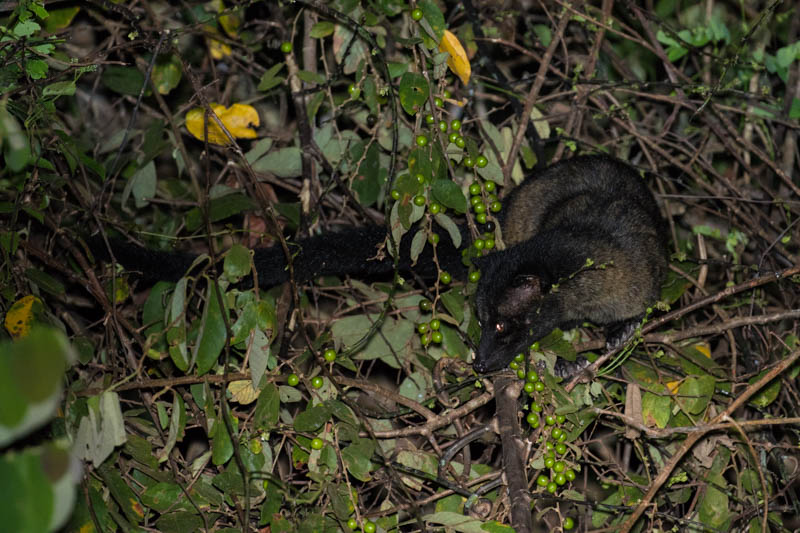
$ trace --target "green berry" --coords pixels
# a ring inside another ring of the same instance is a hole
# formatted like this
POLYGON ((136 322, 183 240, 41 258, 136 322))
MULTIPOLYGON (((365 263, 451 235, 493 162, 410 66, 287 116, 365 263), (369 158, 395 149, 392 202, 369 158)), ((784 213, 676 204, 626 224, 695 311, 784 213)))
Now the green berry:
POLYGON ((556 415, 557 424, 563 424, 566 420, 566 416, 562 414, 560 414, 556 415))
POLYGON ((432 302, 430 300, 426 299, 422 299, 419 303, 420 310, 424 312, 429 312, 432 310, 433 306, 432 302))
POLYGON ((427 333, 429 329, 429 325, 425 323, 421 323, 417 325, 417 330, 419 334, 423 334, 427 333))
POLYGON ((565 517, 563 521, 562 526, 564 530, 570 530, 574 528, 574 519, 570 517, 565 517))
POLYGON ((538 392, 543 392, 545 388, 544 382, 541 381, 537 381, 535 384, 535 391, 538 392))
POLYGON ((442 94, 445 99, 451 98, 452 95, 450 91, 446 89, 444 89, 442 94))
POLYGON ((435 106, 438 107, 443 107, 444 105, 444 103, 442 99, 438 97, 437 96, 434 100, 435 106))
POLYGON ((464 148, 466 144, 466 142, 463 136, 459 136, 456 140, 455 143, 458 148, 464 148))
POLYGON ((529 370, 526 376, 526 380, 529 382, 534 383, 539 380, 539 378, 538 373, 534 370, 529 370))
POLYGON ((354 84, 350 84, 348 87, 348 92, 350 95, 352 99, 358 99, 360 95, 360 88, 358 87, 354 84))
POLYGON ((525 374, 525 373, 524 369, 520 368, 518 370, 517 368, 516 374, 518 378, 519 379, 523 379, 525 374))
POLYGON ((470 205, 474 207, 476 205, 479 203, 482 203, 482 198, 480 195, 470 196, 470 205))
POLYGON ((411 17, 414 21, 418 21, 422 19, 423 17, 423 12, 420 8, 416 8, 411 11, 410 15, 411 17))
POLYGON ((287 380, 287 384, 292 387, 298 386, 299 382, 299 377, 295 374, 293 373, 288 376, 287 380))
POLYGON ((487 208, 486 209, 486 205, 482 202, 476 203, 473 207, 474 212, 477 214, 485 213, 487 208))
POLYGON ((554 477, 554 482, 555 480, 556 484, 560 486, 565 484, 567 480, 564 474, 562 473, 557 473, 554 477))
POLYGON ((375 523, 371 521, 367 521, 364 525, 363 530, 364 533, 375 533, 376 529, 376 525, 375 523))
POLYGON ((483 168, 487 166, 488 162, 488 160, 485 156, 481 155, 479 155, 476 159, 476 164, 479 168, 483 168))
POLYGON ((561 443, 565 442, 567 438, 567 434, 564 432, 563 432, 559 435, 558 440, 558 442, 562 442, 561 443))
POLYGON ((450 128, 455 132, 459 131, 461 129, 462 123, 460 120, 456 119, 453 119, 450 124, 450 128))
POLYGON ((537 485, 541 487, 546 487, 549 482, 549 478, 543 474, 540 474, 537 478, 537 485))
POLYGON ((441 205, 435 202, 433 202, 429 205, 428 209, 431 214, 438 214, 441 210, 441 205))
POLYGON ((555 425, 556 421, 556 420, 555 416, 551 415, 546 415, 545 420, 546 425, 551 426, 555 425))
POLYGON ((428 144, 428 140, 427 136, 423 135, 418 135, 416 138, 416 143, 419 147, 423 147, 427 145, 428 144))
POLYGON ((534 391, 534 384, 530 382, 526 382, 524 386, 524 389, 527 394, 531 395, 534 391))
POLYGON ((431 343, 431 339, 430 335, 421 335, 420 337, 420 341, 422 345, 422 346, 426 346, 431 343))
POLYGON ((426 201, 426 197, 422 195, 418 195, 414 197, 413 202, 416 206, 421 206, 425 205, 426 201))
POLYGON ((491 212, 495 213, 500 211, 502 207, 502 206, 501 202, 497 201, 493 201, 495 202, 491 202, 490 207, 491 212))
POLYGON ((436 233, 431 233, 428 237, 428 242, 433 245, 439 244, 438 243, 440 239, 439 235, 436 233))
POLYGON ((436 331, 440 329, 441 323, 439 319, 432 319, 429 324, 431 329, 431 330, 436 331))
POLYGON ((448 284, 450 283, 452 279, 451 275, 448 272, 444 271, 440 273, 440 279, 444 284, 448 284))
POLYGON ((547 457, 544 459, 544 463, 545 467, 549 468, 553 468, 554 465, 556 461, 553 457, 547 457))
POLYGON ((468 156, 463 159, 463 163, 466 168, 473 168, 475 164, 474 160, 473 158, 468 156))
POLYGON ((564 461, 556 461, 552 467, 555 473, 562 473, 566 469, 566 465, 564 461))
POLYGON ((542 411, 542 406, 537 402, 532 402, 531 405, 531 410, 538 413, 542 411))
POLYGON ((470 273, 468 277, 469 281, 473 283, 477 283, 479 281, 480 277, 480 271, 474 271, 470 273))
POLYGON ((431 114, 427 114, 425 117, 425 122, 430 125, 432 125, 435 121, 435 117, 431 114))
POLYGON ((478 213, 477 215, 476 213, 476 218, 477 222, 481 224, 485 224, 487 220, 487 216, 486 213, 478 213))
POLYGON ((443 334, 439 331, 433 331, 431 334, 431 339, 434 343, 439 344, 443 341, 443 334))
POLYGON ((354 518, 350 518, 347 522, 347 527, 352 530, 354 530, 358 527, 358 523, 356 519, 354 518))
POLYGON ((521 363, 522 362, 523 362, 525 358, 525 354, 521 353, 519 353, 515 355, 514 360, 521 363))
POLYGON ((556 492, 558 487, 556 483, 552 481, 547 484, 546 488, 547 492, 551 493, 551 494, 556 492))
POLYGON ((555 446, 555 450, 557 454, 562 455, 567 452, 567 446, 563 443, 560 442, 555 446))
POLYGON ((517 370, 519 367, 519 363, 515 361, 512 360, 509 364, 509 368, 513 370, 517 370))
POLYGON ((426 179, 424 175, 420 173, 419 173, 415 175, 415 178, 419 185, 420 184, 424 184, 426 181, 426 179))
POLYGON ((327 349, 323 354, 323 356, 324 360, 328 362, 332 362, 336 360, 337 355, 336 351, 333 349, 327 349))
POLYGON ((484 183, 484 187, 486 191, 491 193, 492 192, 496 189, 496 185, 495 182, 491 181, 487 181, 484 183))
MULTIPOLYGON (((485 249, 490 250, 494 248, 496 243, 494 239, 492 238, 486 238, 485 241, 485 249)), ((485 213, 481 213, 481 214, 485 216, 485 213)))
POLYGON ((480 183, 476 182, 473 182, 469 187, 469 191, 470 195, 475 196, 476 196, 480 195, 481 191, 481 187, 480 183))
POLYGON ((323 447, 324 443, 322 439, 318 438, 314 438, 311 442, 310 447, 315 450, 319 450, 323 447))
POLYGON ((576 476, 576 475, 573 469, 568 469, 564 472, 566 479, 570 482, 575 480, 576 476))
POLYGON ((324 379, 320 376, 316 376, 311 380, 311 384, 313 388, 318 389, 322 387, 324 383, 324 379))
POLYGON ((477 239, 473 242, 473 246, 478 250, 480 250, 484 249, 485 243, 486 242, 482 239, 477 239))
POLYGON ((401 193, 396 189, 392 189, 390 193, 390 196, 395 200, 399 200, 401 196, 401 193))
POLYGON ((534 351, 539 351, 540 345, 538 340, 531 345, 530 349, 534 351))
POLYGON ((562 428, 557 427, 553 427, 551 431, 551 437, 556 440, 557 440, 563 432, 562 428))
POLYGON ((451 132, 448 137, 449 142, 455 144, 458 138, 459 138, 459 134, 455 132, 451 132))
POLYGON ((447 132, 448 126, 447 122, 443 121, 442 121, 438 123, 438 127, 440 131, 440 132, 444 133, 447 132))
POLYGON ((284 42, 280 45, 280 49, 284 54, 288 54, 292 52, 293 48, 293 46, 291 42, 287 41, 285 42, 284 42))

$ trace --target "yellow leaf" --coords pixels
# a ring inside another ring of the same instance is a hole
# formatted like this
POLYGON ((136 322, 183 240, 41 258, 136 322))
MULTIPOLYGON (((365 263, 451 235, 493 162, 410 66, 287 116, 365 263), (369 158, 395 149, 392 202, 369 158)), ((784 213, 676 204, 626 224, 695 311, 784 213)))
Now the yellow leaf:
POLYGON ((700 343, 694 346, 696 350, 710 359, 711 357, 710 348, 708 344, 706 343, 700 343))
MULTIPOLYGON (((232 13, 234 14, 228 14, 220 15, 218 19, 225 32, 231 37, 236 38, 239 36, 239 30, 241 23, 241 19, 238 14, 232 13)), ((218 0, 214 2, 217 12, 221 13, 227 9, 222 0, 218 0)))
POLYGON ((244 405, 250 404, 257 399, 259 395, 259 391, 253 387, 251 380, 240 380, 229 383, 228 390, 231 394, 231 400, 244 405))
POLYGON ((449 67, 461 80, 464 85, 468 84, 471 74, 471 66, 465 50, 456 36, 448 30, 445 30, 441 41, 439 45, 440 52, 448 52, 449 54, 447 61, 449 67))
POLYGON ((210 52, 213 59, 218 60, 231 55, 232 51, 231 47, 227 44, 217 40, 213 39, 209 39, 208 42, 210 52))
MULTIPOLYGON (((219 104, 211 104, 211 108, 231 135, 235 138, 253 138, 257 136, 256 131, 249 125, 260 126, 260 121, 257 111, 251 106, 244 104, 233 104, 229 109, 219 104)), ((204 108, 195 108, 186 113, 186 126, 190 133, 199 140, 204 140, 204 108)), ((226 145, 230 143, 229 139, 212 118, 208 124, 208 141, 213 144, 226 145)))
POLYGON ((31 295, 27 295, 13 304, 6 314, 4 325, 11 336, 15 339, 20 339, 27 336, 33 323, 36 319, 43 311, 43 305, 41 301, 38 297, 31 295))
POLYGON ((672 381, 665 384, 671 394, 675 395, 677 391, 682 383, 682 381, 672 381))

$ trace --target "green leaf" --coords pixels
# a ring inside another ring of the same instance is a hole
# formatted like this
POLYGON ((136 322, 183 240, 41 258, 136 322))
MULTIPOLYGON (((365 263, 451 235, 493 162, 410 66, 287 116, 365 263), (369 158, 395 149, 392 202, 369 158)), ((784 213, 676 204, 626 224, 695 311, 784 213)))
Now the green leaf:
MULTIPOLYGON (((257 205, 253 200, 244 194, 234 193, 211 199, 209 203, 209 212, 208 214, 210 222, 217 222, 249 210, 255 209, 257 205)), ((194 231, 202 227, 204 222, 200 208, 194 208, 187 213, 186 218, 186 226, 190 231, 194 231)))
POLYGON ((122 194, 122 205, 126 204, 130 195, 134 196, 134 203, 137 208, 141 208, 149 204, 149 200, 155 196, 156 188, 156 173, 154 161, 150 161, 134 173, 128 180, 122 194))
POLYGON ((692 415, 699 415, 706 409, 714 392, 716 381, 714 377, 709 375, 698 377, 691 376, 684 380, 678 390, 678 396, 675 401, 685 410, 692 415))
POLYGON ((222 416, 219 412, 214 424, 211 446, 212 452, 212 460, 213 464, 218 466, 227 463, 233 454, 233 443, 225 423, 222 416))
POLYGON ((359 439, 358 441, 342 450, 342 459, 348 471, 358 480, 365 482, 371 480, 370 472, 374 467, 370 460, 370 458, 374 452, 375 445, 372 441, 365 439, 359 439))
POLYGON ((302 151, 297 147, 291 146, 272 151, 252 164, 252 168, 257 172, 266 172, 274 174, 279 177, 286 178, 298 177, 302 175, 302 151))
POLYGON ((242 245, 237 243, 233 245, 229 251, 225 255, 223 263, 223 269, 225 274, 228 279, 234 282, 238 281, 243 277, 249 274, 251 270, 251 259, 252 251, 242 245))
POLYGON ((8 112, 6 105, 6 100, 0 103, 0 143, 2 143, 3 151, 6 165, 12 172, 18 172, 25 168, 31 161, 31 150, 28 138, 24 131, 20 128, 19 124, 15 118, 8 112))
POLYGON ((161 482, 147 488, 141 495, 141 503, 145 506, 161 513, 173 507, 178 500, 182 495, 182 491, 180 486, 174 483, 161 482))
POLYGON ((670 397, 665 394, 657 395, 647 391, 642 394, 642 415, 645 425, 651 426, 654 425, 662 429, 666 427, 670 417, 672 404, 670 397))
POLYGON ((462 243, 462 236, 458 227, 454 221, 447 215, 440 212, 435 215, 434 217, 437 224, 447 231, 450 238, 455 248, 459 248, 462 243))
POLYGON ((268 383, 261 392, 257 401, 253 419, 253 425, 260 430, 269 430, 275 427, 279 418, 280 398, 278 389, 274 383, 268 383))
POLYGON ((422 109, 428 98, 430 89, 427 81, 423 75, 415 73, 407 72, 402 77, 399 86, 399 98, 402 106, 406 113, 413 115, 422 109))
POLYGON ((454 210, 458 213, 462 213, 466 212, 467 205, 467 201, 460 187, 450 180, 443 179, 433 182, 431 189, 434 197, 443 205, 454 210))
POLYGON ((427 241, 427 234, 425 229, 420 229, 413 237, 411 245, 409 254, 412 262, 414 263, 418 260, 419 256, 423 250, 427 241))
POLYGON ((173 325, 167 331, 166 337, 169 347, 169 353, 172 360, 178 369, 184 372, 188 370, 190 363, 188 356, 187 345, 187 336, 185 316, 184 310, 187 285, 187 278, 181 278, 177 283, 170 299, 169 310, 168 323, 173 325))
MULTIPOLYGON (((202 375, 208 372, 215 364, 227 340, 227 336, 223 311, 227 316, 227 308, 222 309, 217 294, 216 281, 209 280, 199 333, 199 338, 195 350, 194 356, 197 366, 197 374, 202 375)), ((225 301, 225 292, 220 289, 223 305, 225 301)))
POLYGON ((367 207, 372 205, 376 202, 382 186, 385 180, 385 170, 381 168, 379 157, 378 144, 374 143, 370 145, 364 158, 361 162, 353 179, 351 187, 356 194, 359 201, 363 206, 367 207))
POLYGON ((25 69, 27 73, 32 79, 37 80, 46 77, 49 68, 47 63, 45 61, 38 59, 30 59, 25 62, 25 69))
POLYGON ((177 511, 171 513, 165 514, 159 517, 155 523, 157 530, 163 533, 186 533, 202 531, 204 527, 204 523, 201 517, 194 512, 184 511, 177 511))
POLYGON ((427 22, 433 32, 433 35, 436 39, 437 43, 442 40, 446 26, 444 16, 438 6, 433 2, 429 0, 422 0, 417 2, 417 6, 423 11, 423 20, 427 22))
POLYGON ((42 93, 44 97, 51 96, 71 96, 75 94, 76 90, 76 86, 73 80, 57 82, 45 86, 42 93))
POLYGON ((315 432, 330 419, 331 413, 328 407, 323 404, 311 407, 300 413, 296 416, 293 424, 296 431, 301 432, 315 432))
POLYGON ((137 69, 133 67, 111 65, 106 67, 101 77, 103 84, 112 91, 125 95, 138 96, 144 83, 144 75, 137 69))
POLYGON ((182 66, 179 58, 173 54, 162 56, 158 58, 152 72, 152 80, 159 94, 166 95, 179 85, 182 75, 182 66))
POLYGON ((324 38, 334 33, 335 26, 332 22, 326 21, 315 23, 308 34, 313 38, 324 38))
POLYGON ((283 62, 279 62, 271 67, 262 75, 257 88, 260 91, 265 92, 278 85, 286 79, 278 74, 285 64, 283 62))
POLYGON ((402 62, 389 62, 387 65, 389 72, 390 78, 395 78, 401 76, 407 72, 409 67, 408 63, 402 62))

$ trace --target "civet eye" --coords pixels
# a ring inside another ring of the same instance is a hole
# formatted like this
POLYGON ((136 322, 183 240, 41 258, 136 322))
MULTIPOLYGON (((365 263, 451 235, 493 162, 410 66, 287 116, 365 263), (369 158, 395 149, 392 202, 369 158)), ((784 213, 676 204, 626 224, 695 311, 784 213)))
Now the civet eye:
POLYGON ((505 324, 501 322, 498 322, 495 327, 497 333, 503 333, 503 332, 505 328, 505 324))

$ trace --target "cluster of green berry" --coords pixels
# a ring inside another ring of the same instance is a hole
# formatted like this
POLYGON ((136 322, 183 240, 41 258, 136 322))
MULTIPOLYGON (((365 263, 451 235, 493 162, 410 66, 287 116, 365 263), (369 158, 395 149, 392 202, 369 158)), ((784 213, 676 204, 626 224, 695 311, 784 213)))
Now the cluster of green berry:
MULTIPOLYGON (((337 353, 334 349, 330 348, 323 351, 323 358, 326 362, 331 363, 335 361, 337 357, 337 353)), ((300 380, 299 376, 292 372, 287 378, 287 384, 292 387, 298 386, 300 380)), ((316 376, 311 379, 311 386, 316 389, 320 389, 324 383, 324 378, 321 376, 316 376)))
MULTIPOLYGON (((479 224, 487 224, 487 211, 494 213, 500 212, 502 205, 496 194, 496 184, 492 181, 486 181, 482 183, 479 181, 475 181, 469 186, 470 200, 470 204, 479 224)), ((478 159, 485 158, 484 156, 478 156, 478 159)), ((476 248, 482 249, 478 247, 476 243, 476 248)))
MULTIPOLYGON (((544 423, 545 428, 543 434, 545 450, 543 458, 544 467, 549 470, 549 475, 541 472, 536 479, 537 485, 549 493, 554 494, 559 487, 573 481, 576 477, 575 471, 568 467, 565 457, 569 449, 566 444, 567 434, 562 426, 566 423, 566 416, 562 414, 554 415, 543 415, 542 400, 536 399, 542 397, 546 387, 537 372, 531 369, 526 372, 521 366, 525 358, 524 354, 518 354, 508 366, 516 371, 518 377, 525 380, 524 390, 531 398, 530 411, 526 417, 526 421, 533 430, 537 429, 544 423)), ((568 530, 574 528, 574 520, 567 516, 562 523, 563 530, 568 530)), ((539 350, 538 341, 530 349, 539 350)))
POLYGON ((440 344, 443 339, 443 334, 439 331, 440 329, 441 323, 439 319, 433 318, 428 322, 424 322, 417 325, 417 330, 420 336, 420 341, 423 346, 427 346, 432 342, 435 344, 440 344))
MULTIPOLYGON (((362 528, 362 533, 375 533, 377 527, 375 523, 371 521, 366 521, 362 528)), ((354 518, 351 517, 347 523, 348 528, 354 530, 358 528, 358 521, 354 518)))

